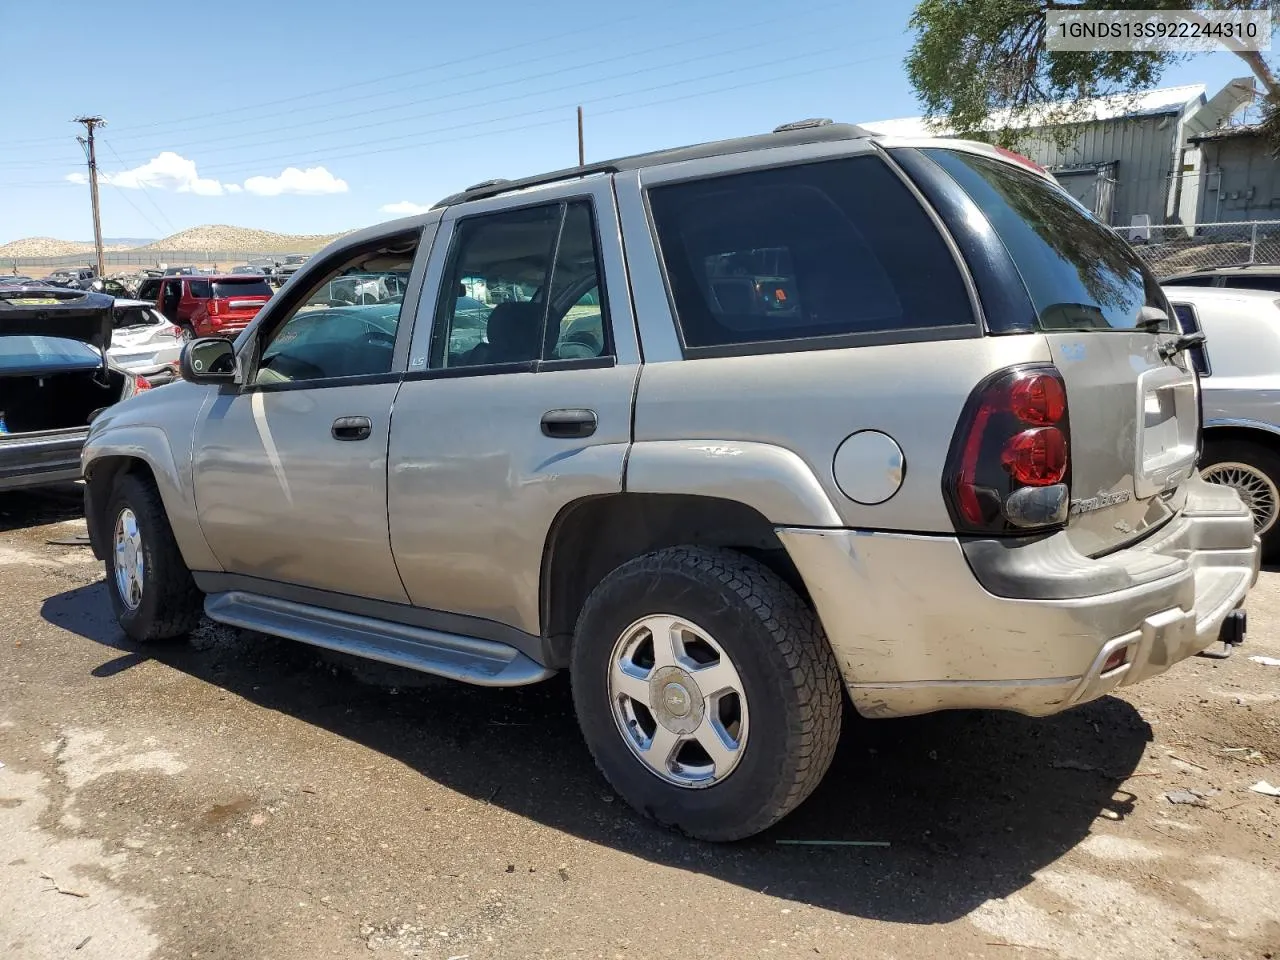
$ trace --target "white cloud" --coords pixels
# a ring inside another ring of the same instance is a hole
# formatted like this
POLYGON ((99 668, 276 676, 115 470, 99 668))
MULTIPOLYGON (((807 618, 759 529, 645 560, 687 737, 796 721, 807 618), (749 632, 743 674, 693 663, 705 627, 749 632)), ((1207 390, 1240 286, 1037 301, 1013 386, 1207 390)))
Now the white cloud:
MULTIPOLYGON (((207 196, 248 193, 260 196, 276 196, 284 194, 315 195, 346 193, 349 189, 348 184, 321 166, 301 170, 295 167, 287 167, 277 177, 257 176, 248 178, 242 185, 199 176, 195 162, 171 151, 165 151, 138 167, 115 173, 100 172, 99 180, 103 183, 126 189, 148 188, 207 196)), ((66 175, 65 180, 83 185, 89 180, 86 173, 77 172, 66 175)))
POLYGON ((431 209, 430 205, 422 204, 418 204, 411 201, 404 200, 399 202, 384 204, 379 208, 381 212, 405 216, 426 213, 431 209))
MULTIPOLYGON (((195 162, 173 152, 165 151, 138 167, 120 172, 99 174, 101 182, 128 189, 152 188, 208 196, 222 195, 224 187, 218 180, 198 176, 195 162)), ((87 175, 83 173, 74 173, 67 176, 67 180, 77 183, 87 183, 87 175)))
POLYGON ((335 176, 322 166, 301 170, 294 167, 287 168, 277 177, 256 176, 248 178, 243 185, 244 191, 261 196, 274 196, 282 194, 316 195, 346 193, 349 189, 347 182, 335 176))

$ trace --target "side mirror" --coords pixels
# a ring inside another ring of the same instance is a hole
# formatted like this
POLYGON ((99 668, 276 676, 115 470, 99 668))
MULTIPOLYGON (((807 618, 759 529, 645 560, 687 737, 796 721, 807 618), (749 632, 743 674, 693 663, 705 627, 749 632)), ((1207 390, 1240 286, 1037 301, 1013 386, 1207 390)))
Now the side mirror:
POLYGON ((459 282, 457 288, 457 297, 463 297, 467 296, 467 289, 465 283, 459 282))
POLYGON ((180 356, 179 368, 182 379, 192 383, 209 384, 234 383, 236 375, 236 359, 233 343, 227 339, 210 337, 192 340, 185 345, 180 356))

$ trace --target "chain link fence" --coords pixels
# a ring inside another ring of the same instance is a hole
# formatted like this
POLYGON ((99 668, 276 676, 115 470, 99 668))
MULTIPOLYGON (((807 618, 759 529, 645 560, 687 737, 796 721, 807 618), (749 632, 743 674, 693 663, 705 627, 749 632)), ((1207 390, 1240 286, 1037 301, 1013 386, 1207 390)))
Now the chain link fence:
MULTIPOLYGON (((163 263, 170 266, 189 265, 193 266, 234 265, 268 262, 285 262, 287 256, 306 253, 310 251, 268 252, 214 250, 209 251, 135 249, 120 251, 105 251, 103 256, 106 273, 154 268, 163 263)), ((35 257, 0 257, 0 271, 22 273, 28 268, 35 267, 52 269, 60 267, 71 268, 93 265, 96 258, 93 250, 82 253, 67 255, 35 257)))
POLYGON ((1137 251, 1160 279, 1200 269, 1258 264, 1280 264, 1280 220, 1266 220, 1193 224, 1144 225, 1115 228, 1137 251))

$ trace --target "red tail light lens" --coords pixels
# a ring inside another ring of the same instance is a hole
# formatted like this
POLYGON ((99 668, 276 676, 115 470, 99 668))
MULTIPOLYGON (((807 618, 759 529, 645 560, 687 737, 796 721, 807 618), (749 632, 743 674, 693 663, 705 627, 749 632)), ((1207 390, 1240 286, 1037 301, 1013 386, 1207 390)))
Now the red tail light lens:
POLYGON ((981 383, 970 397, 953 438, 944 480, 944 491, 958 530, 973 533, 1014 533, 1060 525, 1066 520, 1069 501, 1070 437, 1066 390, 1059 371, 1051 365, 1025 365, 998 372, 981 383))
POLYGON ((221 311, 221 303, 217 298, 208 300, 207 309, 207 313, 211 316, 217 316, 221 311))
POLYGON ((1002 463, 1018 483, 1031 486, 1045 486, 1061 482, 1067 468, 1067 455, 1065 437, 1057 427, 1043 427, 1020 432, 1008 440, 1002 453, 1002 463))
POLYGON ((144 377, 140 375, 136 375, 134 379, 134 392, 135 394, 143 391, 152 389, 153 385, 144 377))

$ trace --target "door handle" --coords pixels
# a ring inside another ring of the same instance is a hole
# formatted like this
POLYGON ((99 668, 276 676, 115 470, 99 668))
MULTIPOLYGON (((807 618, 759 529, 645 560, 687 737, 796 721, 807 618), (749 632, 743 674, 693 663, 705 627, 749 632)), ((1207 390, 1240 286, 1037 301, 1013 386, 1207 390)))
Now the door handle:
POLYGON ((593 435, 599 422, 595 410, 585 409, 556 409, 545 412, 541 419, 541 427, 543 434, 549 437, 561 439, 584 438, 593 435))
POLYGON ((369 417, 359 416, 350 416, 336 419, 332 424, 331 433, 334 439, 342 441, 357 441, 366 439, 371 435, 372 425, 369 417))

